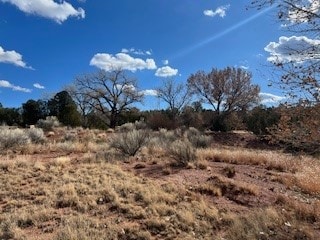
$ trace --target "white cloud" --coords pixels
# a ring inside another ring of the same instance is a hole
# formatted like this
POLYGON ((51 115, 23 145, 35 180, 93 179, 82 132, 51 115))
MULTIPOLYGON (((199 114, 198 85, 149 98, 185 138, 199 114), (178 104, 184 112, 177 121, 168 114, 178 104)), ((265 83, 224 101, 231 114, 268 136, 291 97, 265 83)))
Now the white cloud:
POLYGON ((124 48, 120 51, 123 53, 130 53, 138 55, 152 55, 152 50, 142 51, 144 50, 132 48, 129 49, 125 48, 124 48))
POLYGON ((244 70, 248 70, 249 68, 249 66, 243 65, 241 65, 240 68, 242 68, 244 70))
POLYGON ((12 4, 19 8, 22 11, 26 13, 36 15, 54 20, 58 23, 61 23, 68 19, 70 16, 81 18, 85 18, 85 11, 81 8, 76 9, 69 3, 65 1, 59 1, 59 3, 53 0, 0 0, 5 3, 7 2, 12 4))
POLYGON ((174 69, 169 66, 165 66, 165 67, 158 68, 155 74, 156 76, 161 77, 169 77, 174 76, 178 74, 178 69, 174 69))
POLYGON ((29 93, 33 90, 25 88, 18 86, 14 85, 9 82, 5 80, 0 80, 0 87, 7 88, 9 88, 13 90, 14 91, 19 91, 29 93))
POLYGON ((33 86, 38 89, 45 89, 45 87, 38 83, 34 83, 33 86))
POLYGON ((168 65, 169 64, 169 60, 163 60, 162 62, 164 65, 168 65))
POLYGON ((148 90, 143 90, 139 92, 145 96, 157 96, 158 94, 158 92, 156 90, 152 89, 146 89, 148 90))
POLYGON ((6 63, 13 64, 20 67, 32 69, 32 67, 28 66, 27 65, 22 59, 22 55, 18 53, 15 51, 5 51, 0 45, 0 62, 6 63))
POLYGON ((267 60, 271 62, 282 63, 293 62, 297 63, 301 63, 307 60, 320 59, 320 40, 316 39, 310 39, 305 36, 293 36, 289 37, 281 36, 278 42, 271 42, 263 49, 271 54, 270 55, 267 60))
POLYGON ((219 16, 222 18, 224 18, 226 15, 226 11, 230 8, 230 4, 222 6, 220 6, 213 11, 214 10, 208 9, 203 11, 203 14, 206 16, 212 17, 219 16))
POLYGON ((98 53, 94 55, 95 56, 91 59, 90 64, 91 66, 95 66, 106 71, 111 71, 117 69, 128 70, 134 72, 138 70, 149 69, 147 70, 155 69, 157 68, 154 60, 152 59, 148 59, 144 60, 140 58, 134 58, 129 55, 126 53, 119 53, 115 55, 104 53, 98 53))
POLYGON ((292 23, 305 23, 309 21, 310 21, 310 13, 312 13, 316 15, 320 13, 320 1, 314 0, 309 0, 305 1, 301 1, 305 4, 303 5, 305 6, 297 5, 297 8, 293 8, 293 10, 289 11, 288 14, 288 20, 292 23))
POLYGON ((273 95, 275 94, 261 92, 259 95, 261 99, 261 104, 277 104, 286 99, 287 98, 283 96, 273 95))

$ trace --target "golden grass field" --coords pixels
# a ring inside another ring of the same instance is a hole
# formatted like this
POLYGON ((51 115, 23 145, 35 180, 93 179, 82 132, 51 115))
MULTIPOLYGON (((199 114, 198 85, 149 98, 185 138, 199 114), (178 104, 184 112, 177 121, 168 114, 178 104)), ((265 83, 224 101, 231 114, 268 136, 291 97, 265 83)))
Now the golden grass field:
POLYGON ((185 152, 173 152, 168 150, 171 146, 180 147, 174 138, 184 139, 185 135, 162 130, 158 133, 151 133, 148 139, 134 156, 128 156, 111 146, 113 141, 123 133, 109 133, 93 130, 57 128, 40 143, 29 142, 20 146, 2 149, 0 159, 0 239, 53 239, 57 240, 80 239, 253 239, 320 239, 320 159, 302 155, 295 156, 276 150, 261 150, 217 144, 212 140, 206 148, 193 148, 185 152))

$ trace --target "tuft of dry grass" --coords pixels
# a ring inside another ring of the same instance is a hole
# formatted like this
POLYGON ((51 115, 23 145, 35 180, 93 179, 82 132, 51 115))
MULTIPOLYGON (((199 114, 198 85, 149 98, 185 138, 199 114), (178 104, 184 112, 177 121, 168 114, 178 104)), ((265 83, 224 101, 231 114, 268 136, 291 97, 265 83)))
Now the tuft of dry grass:
POLYGON ((197 155, 198 159, 205 159, 209 161, 224 162, 232 164, 251 165, 256 165, 264 167, 269 170, 273 170, 283 172, 288 172, 295 173, 301 168, 302 164, 301 160, 296 157, 286 154, 269 151, 261 151, 246 149, 241 149, 237 148, 235 149, 197 149, 197 155))

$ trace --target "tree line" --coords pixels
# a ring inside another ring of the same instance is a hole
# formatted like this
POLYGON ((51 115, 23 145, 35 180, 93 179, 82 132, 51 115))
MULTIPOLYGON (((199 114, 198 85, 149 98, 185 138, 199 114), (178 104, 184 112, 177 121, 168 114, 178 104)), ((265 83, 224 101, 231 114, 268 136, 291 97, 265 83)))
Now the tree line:
POLYGON ((125 71, 121 70, 116 70, 108 72, 102 71, 81 75, 75 78, 74 82, 62 91, 56 94, 50 100, 29 100, 18 109, 11 109, 0 106, 0 122, 10 125, 14 124, 23 126, 36 124, 39 119, 43 119, 49 116, 56 116, 63 125, 70 126, 80 126, 92 128, 113 128, 124 123, 137 121, 142 119, 153 129, 165 128, 172 129, 183 126, 222 131, 237 129, 248 129, 261 134, 266 133, 266 128, 275 122, 277 114, 275 109, 259 106, 259 87, 251 83, 252 73, 240 68, 227 67, 221 70, 213 68, 210 72, 199 71, 191 75, 187 80, 187 84, 177 82, 172 79, 165 79, 161 85, 155 89, 157 97, 168 106, 161 110, 153 110, 141 111, 135 107, 135 103, 142 102, 144 96, 143 91, 139 90, 136 80, 125 71), (257 115, 265 115, 265 111, 269 113, 270 118, 257 115), (210 107, 203 109, 203 103, 210 107))

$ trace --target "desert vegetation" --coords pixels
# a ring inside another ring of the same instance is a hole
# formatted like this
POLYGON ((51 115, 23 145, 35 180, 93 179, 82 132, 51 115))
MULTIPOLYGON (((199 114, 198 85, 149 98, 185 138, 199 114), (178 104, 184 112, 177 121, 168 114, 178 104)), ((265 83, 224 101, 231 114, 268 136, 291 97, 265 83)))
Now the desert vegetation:
POLYGON ((0 134, 1 157, 0 162, 0 204, 1 208, 0 221, 0 239, 195 239, 315 239, 319 238, 320 202, 319 174, 320 166, 318 159, 305 155, 296 156, 276 150, 260 150, 241 147, 240 143, 247 140, 246 133, 240 133, 240 140, 235 138, 234 143, 239 142, 239 147, 215 142, 215 137, 193 128, 185 129, 150 131, 141 123, 121 125, 116 131, 91 130, 81 128, 53 127, 48 131, 41 128, 17 129, 2 126, 0 134))

